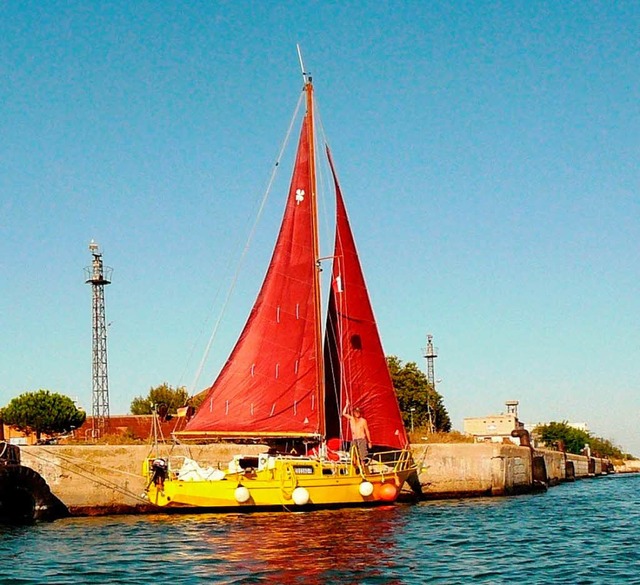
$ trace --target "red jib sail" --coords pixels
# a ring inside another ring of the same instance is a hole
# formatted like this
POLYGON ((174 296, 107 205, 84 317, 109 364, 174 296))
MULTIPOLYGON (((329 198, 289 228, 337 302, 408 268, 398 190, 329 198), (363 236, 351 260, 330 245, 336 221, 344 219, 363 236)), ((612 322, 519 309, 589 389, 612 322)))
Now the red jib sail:
POLYGON ((324 434, 324 413, 320 360, 319 335, 317 254, 316 250, 314 185, 311 138, 312 120, 308 112, 302 126, 295 165, 281 228, 264 282, 240 338, 204 401, 186 427, 185 434, 210 434, 220 436, 289 437, 319 436, 324 434))
MULTIPOLYGON (((409 444, 370 301, 343 199, 330 154, 327 149, 336 191, 336 238, 325 342, 325 361, 327 429, 328 436, 338 436, 341 408, 348 402, 350 408, 359 407, 368 423, 372 441, 375 445, 396 448, 404 448, 409 444)), ((349 421, 342 417, 340 436, 350 441, 349 421)))

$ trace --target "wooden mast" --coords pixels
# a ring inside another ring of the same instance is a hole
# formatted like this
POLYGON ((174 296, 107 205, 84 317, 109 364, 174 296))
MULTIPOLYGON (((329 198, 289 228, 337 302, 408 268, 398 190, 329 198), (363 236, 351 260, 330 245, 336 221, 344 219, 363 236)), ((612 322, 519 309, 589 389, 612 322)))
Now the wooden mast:
POLYGON ((326 435, 325 406, 325 390, 323 344, 322 335, 321 285, 320 280, 320 254, 316 170, 313 89, 312 79, 304 69, 299 46, 298 53, 305 83, 304 88, 306 96, 307 135, 309 154, 309 170, 311 190, 312 221, 314 256, 316 263, 316 267, 314 271, 314 278, 315 326, 316 333, 315 338, 316 377, 319 388, 319 398, 318 411, 322 434, 326 435))

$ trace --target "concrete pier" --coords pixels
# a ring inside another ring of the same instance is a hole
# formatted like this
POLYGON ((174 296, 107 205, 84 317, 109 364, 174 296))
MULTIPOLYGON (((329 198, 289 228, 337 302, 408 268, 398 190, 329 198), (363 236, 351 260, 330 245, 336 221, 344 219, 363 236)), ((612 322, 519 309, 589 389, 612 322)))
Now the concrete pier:
MULTIPOLYGON (((539 451, 513 445, 484 443, 480 444, 455 444, 419 444, 413 446, 414 456, 419 466, 419 477, 424 496, 429 499, 481 496, 500 496, 530 492, 546 485, 553 485, 563 481, 599 475, 607 472, 607 461, 553 451, 539 451), (539 477, 540 461, 544 461, 545 483, 539 477)), ((71 515, 88 515, 149 512, 155 509, 142 497, 146 486, 142 473, 142 463, 149 454, 149 446, 100 445, 96 446, 57 445, 22 447, 22 463, 42 476, 55 496, 62 501, 71 515)), ((190 457, 206 465, 225 467, 235 453, 242 452, 251 455, 264 451, 264 446, 215 444, 191 446, 190 457)), ((181 446, 173 451, 175 455, 187 455, 181 446)))
POLYGON ((532 470, 530 450, 522 447, 498 444, 479 444, 462 443, 458 444, 442 444, 414 445, 414 455, 420 464, 419 477, 425 497, 436 499, 446 497, 463 497, 513 494, 532 490, 532 470))
POLYGON ((468 443, 450 444, 435 444, 413 445, 414 456, 421 465, 419 476, 424 495, 431 500, 449 497, 462 497, 511 495, 530 492, 565 481, 601 475, 613 471, 606 460, 548 450, 533 450, 527 447, 494 443, 468 443))

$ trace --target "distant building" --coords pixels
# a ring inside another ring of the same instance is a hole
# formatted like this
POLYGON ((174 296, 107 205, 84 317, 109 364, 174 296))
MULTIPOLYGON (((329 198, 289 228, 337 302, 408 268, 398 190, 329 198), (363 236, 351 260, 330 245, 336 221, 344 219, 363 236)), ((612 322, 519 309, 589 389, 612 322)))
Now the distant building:
MULTIPOLYGON (((153 415, 111 415, 109 421, 108 429, 106 434, 136 440, 150 440, 153 434, 153 415)), ((183 429, 185 425, 186 421, 184 417, 176 417, 174 414, 169 420, 160 422, 157 431, 160 439, 170 439, 172 432, 183 429)), ((76 440, 91 442, 93 425, 92 417, 87 417, 85 423, 78 429, 73 432, 76 440)))
POLYGON ((0 422, 0 440, 5 441, 10 444, 24 446, 34 444, 36 443, 36 439, 35 434, 28 435, 18 430, 0 422))
POLYGON ((463 424, 463 430, 465 434, 470 435, 474 437, 475 442, 490 442, 501 443, 508 442, 520 445, 520 439, 511 435, 512 431, 525 428, 523 423, 519 422, 517 409, 518 405, 518 401, 506 401, 507 411, 508 412, 480 417, 473 417, 465 418, 463 424))
MULTIPOLYGON (((153 415, 116 415, 110 417, 109 426, 107 434, 135 440, 150 440, 153 433, 153 415)), ((55 442, 63 442, 67 440, 83 442, 92 442, 92 428, 93 422, 91 417, 87 417, 82 426, 62 436, 59 435, 52 437, 43 433, 41 437, 42 443, 51 440, 55 442)), ((14 445, 23 446, 36 444, 36 433, 26 434, 0 422, 0 439, 14 445)), ((170 420, 161 422, 157 430, 160 439, 169 439, 172 432, 183 429, 186 421, 185 417, 178 417, 174 415, 170 420)))

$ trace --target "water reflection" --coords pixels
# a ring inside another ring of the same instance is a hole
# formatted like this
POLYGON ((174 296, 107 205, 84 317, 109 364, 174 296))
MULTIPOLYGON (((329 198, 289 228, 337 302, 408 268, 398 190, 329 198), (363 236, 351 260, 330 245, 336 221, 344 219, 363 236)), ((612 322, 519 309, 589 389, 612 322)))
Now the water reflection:
POLYGON ((640 554, 640 476, 603 478, 559 486, 542 495, 503 498, 419 503, 414 506, 396 506, 384 509, 360 509, 302 513, 128 516, 68 519, 26 527, 0 527, 0 583, 26 585, 127 584, 169 583, 173 585, 274 583, 315 585, 322 584, 452 585, 510 583, 636 583, 640 554))
POLYGON ((179 525, 183 532, 182 553, 194 559, 193 572, 204 577, 214 566, 218 580, 225 575, 231 582, 270 582, 288 584, 304 583, 310 585, 332 583, 360 583, 373 580, 379 583, 398 584, 403 582, 390 577, 397 565, 393 552, 403 529, 404 516, 402 507, 393 506, 383 508, 322 511, 307 513, 273 513, 242 515, 217 515, 174 517, 170 520, 176 530, 179 525))

